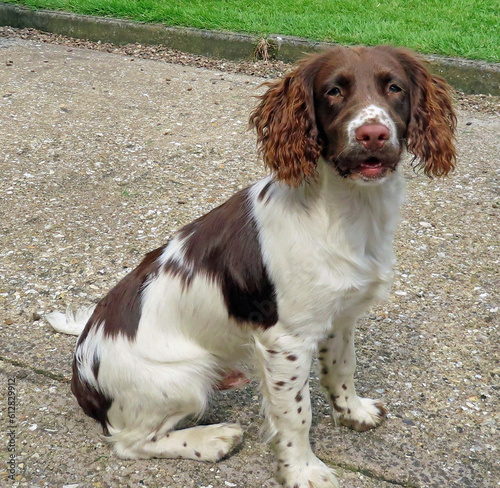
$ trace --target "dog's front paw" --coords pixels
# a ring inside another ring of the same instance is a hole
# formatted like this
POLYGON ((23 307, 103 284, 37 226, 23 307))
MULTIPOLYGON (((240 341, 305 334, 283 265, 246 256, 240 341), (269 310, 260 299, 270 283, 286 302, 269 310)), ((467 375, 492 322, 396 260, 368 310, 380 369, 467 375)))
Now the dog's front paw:
POLYGON ((304 464, 289 463, 278 461, 278 466, 277 479, 282 483, 285 488, 339 488, 339 484, 334 470, 330 468, 318 459, 314 458, 311 462, 304 464))
POLYGON ((333 403, 332 416, 335 422, 359 432, 364 432, 377 427, 383 423, 388 412, 380 401, 367 398, 356 397, 350 401, 340 402, 338 401, 333 403))

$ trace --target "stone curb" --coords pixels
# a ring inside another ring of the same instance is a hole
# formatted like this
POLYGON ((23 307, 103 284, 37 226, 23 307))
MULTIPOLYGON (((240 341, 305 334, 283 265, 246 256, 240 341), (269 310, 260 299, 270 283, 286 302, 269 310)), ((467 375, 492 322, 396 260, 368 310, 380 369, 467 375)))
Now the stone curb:
MULTIPOLYGON (((261 37, 235 33, 227 33, 190 28, 170 27, 159 24, 152 24, 44 10, 36 10, 0 2, 0 25, 18 28, 31 28, 76 38, 112 43, 120 45, 130 43, 151 44, 162 44, 170 48, 194 54, 223 58, 231 60, 247 60, 253 57, 261 37)), ((445 77, 454 88, 469 94, 483 94, 500 95, 500 64, 436 56, 427 56, 433 71, 445 77)), ((287 62, 295 62, 306 53, 317 52, 334 45, 288 36, 271 35, 266 39, 268 48, 273 58, 287 62)))

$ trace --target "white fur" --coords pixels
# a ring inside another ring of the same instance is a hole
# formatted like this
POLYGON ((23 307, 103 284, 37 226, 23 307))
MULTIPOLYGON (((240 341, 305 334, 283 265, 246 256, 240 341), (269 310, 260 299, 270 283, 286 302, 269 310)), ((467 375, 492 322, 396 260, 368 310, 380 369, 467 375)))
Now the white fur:
POLYGON ((365 124, 380 124, 386 126, 389 131, 389 139, 386 143, 397 147, 398 143, 396 126, 387 111, 377 105, 371 104, 360 111, 349 123, 347 127, 347 134, 351 144, 356 144, 355 130, 365 124))
MULTIPOLYGON (((242 369, 253 362, 262 387, 267 439, 272 441, 277 452, 279 477, 286 486, 329 488, 338 486, 334 472, 315 457, 309 445, 308 434, 311 421, 308 381, 312 357, 320 344, 328 372, 322 375, 322 383, 330 395, 343 394, 348 398, 332 402, 334 419, 374 426, 381 422, 381 413, 375 401, 356 397, 353 381, 355 362, 353 335, 356 319, 387 292, 394 260, 391 245, 403 196, 403 180, 397 171, 372 185, 340 177, 335 169, 320 159, 317 180, 295 189, 276 182, 262 200, 258 197, 271 178, 266 178, 249 189, 250 205, 258 230, 263 259, 277 295, 279 322, 268 329, 237 323, 229 317, 219 285, 201 273, 194 274, 188 287, 184 286, 180 277, 162 271, 148 282, 142 294, 141 317, 136 337, 132 339, 125 336, 105 337, 101 327, 94 327, 75 352, 81 377, 114 401, 108 413, 110 441, 118 455, 129 458, 178 457, 215 461, 228 453, 242 438, 241 427, 231 424, 175 430, 176 424, 187 415, 201 415, 215 385, 225 372, 242 369), (96 379, 92 366, 95 357, 99 359, 99 373, 96 379), (333 365, 334 357, 341 364, 333 365)), ((185 266, 182 242, 175 237, 159 258, 160 265, 172 260, 185 266)), ((71 318, 63 319, 61 314, 51 314, 47 319, 57 330, 72 333, 83 328, 71 318)), ((387 125, 386 114, 376 108, 369 107, 359 115, 360 123, 374 116, 387 125)))

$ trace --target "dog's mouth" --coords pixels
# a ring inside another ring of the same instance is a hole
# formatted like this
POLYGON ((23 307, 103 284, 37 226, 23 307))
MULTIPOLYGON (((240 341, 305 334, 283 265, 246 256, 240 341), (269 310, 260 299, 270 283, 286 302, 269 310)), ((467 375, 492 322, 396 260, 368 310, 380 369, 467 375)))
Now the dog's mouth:
POLYGON ((394 171, 397 165, 399 157, 385 157, 383 158, 372 155, 361 158, 349 158, 342 161, 337 160, 335 165, 341 176, 347 178, 354 180, 361 180, 369 182, 383 179, 385 177, 394 171))
POLYGON ((356 169, 352 170, 351 174, 358 175, 364 179, 368 180, 373 179, 377 179, 385 176, 389 170, 389 167, 383 163, 383 161, 376 157, 372 156, 361 162, 361 164, 356 169))

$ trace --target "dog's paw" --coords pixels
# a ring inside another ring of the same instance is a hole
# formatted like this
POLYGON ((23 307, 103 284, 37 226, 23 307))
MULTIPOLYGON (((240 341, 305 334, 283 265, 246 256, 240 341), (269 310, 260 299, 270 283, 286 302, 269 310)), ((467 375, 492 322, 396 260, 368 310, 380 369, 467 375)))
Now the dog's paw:
POLYGON ((207 430, 203 433, 204 441, 203 443, 205 447, 202 452, 202 456, 204 461, 216 462, 227 456, 235 447, 241 443, 243 436, 243 430, 239 424, 219 424, 215 425, 210 425, 205 427, 207 430))
POLYGON ((374 400, 366 398, 355 397, 352 401, 348 401, 344 403, 334 403, 332 411, 332 415, 334 422, 360 432, 364 432, 377 427, 383 423, 387 414, 387 410, 379 400, 374 400))
POLYGON ((339 488, 339 483, 337 479, 335 471, 327 466, 315 457, 312 462, 293 466, 286 463, 279 463, 276 477, 281 484, 286 488, 339 488))

